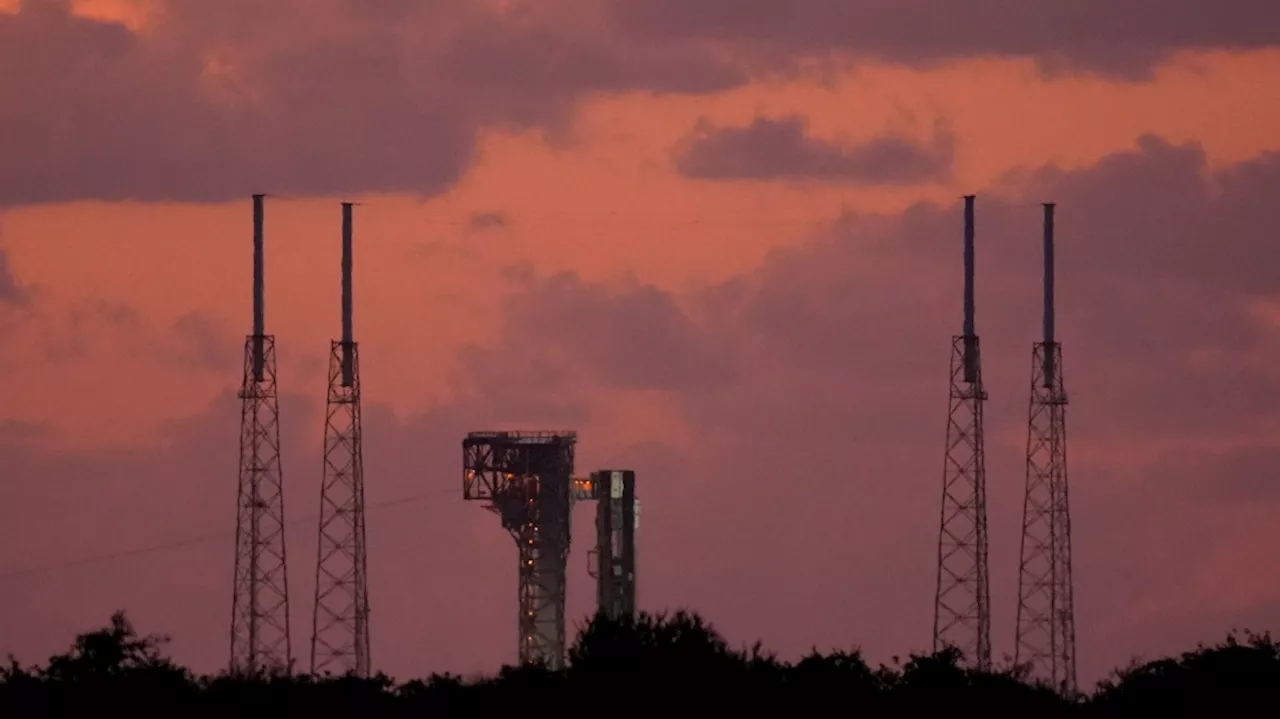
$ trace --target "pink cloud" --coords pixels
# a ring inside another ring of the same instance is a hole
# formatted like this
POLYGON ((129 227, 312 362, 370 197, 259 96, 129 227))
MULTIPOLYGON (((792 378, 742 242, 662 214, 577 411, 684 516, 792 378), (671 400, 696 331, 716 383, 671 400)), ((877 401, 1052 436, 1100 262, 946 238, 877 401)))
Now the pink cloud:
MULTIPOLYGON (((0 116, 0 206, 76 200, 223 201, 257 191, 304 195, 399 191, 430 197, 450 188, 475 160, 477 135, 488 129, 539 130, 556 143, 569 140, 574 109, 583 98, 632 90, 699 95, 741 86, 759 76, 792 69, 796 60, 845 49, 855 57, 921 64, 988 55, 1015 56, 1135 76, 1178 49, 1272 47, 1276 41, 1274 4, 1260 0, 1239 0, 1205 15, 1194 0, 1161 3, 1113 2, 1030 4, 992 0, 962 8, 942 2, 770 2, 571 1, 516 4, 503 12, 483 3, 328 0, 229 0, 217 3, 164 3, 143 31, 71 14, 68 1, 25 2, 15 14, 0 14, 0 94, 14 111, 0 116)), ((858 156, 912 158, 909 146, 881 143, 858 156)))
POLYGON ((911 184, 949 180, 954 160, 956 136, 944 123, 938 124, 930 141, 922 142, 892 132, 849 147, 837 143, 808 136, 806 117, 791 116, 778 119, 758 117, 745 127, 715 127, 703 119, 688 137, 684 138, 674 153, 677 171, 685 177, 715 180, 754 180, 828 181, 861 184, 911 184))
MULTIPOLYGON (((949 340, 960 326, 960 207, 925 204, 897 216, 848 216, 803 244, 772 254, 757 272, 722 285, 672 294, 634 277, 608 283, 514 268, 503 279, 514 291, 493 341, 465 347, 455 401, 406 420, 375 406, 366 408, 368 500, 372 506, 411 496, 420 501, 370 512, 375 661, 392 674, 487 670, 513 657, 514 547, 491 515, 459 498, 460 440, 468 430, 499 427, 580 428, 582 469, 624 464, 639 472, 642 501, 640 602, 646 609, 685 606, 704 612, 735 641, 761 638, 784 653, 861 644, 873 660, 928 647, 949 340), (641 434, 606 436, 601 419, 616 392, 664 392, 692 433, 676 447, 641 434), (607 443, 629 448, 611 457, 594 448, 607 443)), ((1080 171, 1032 170, 1026 194, 980 195, 978 209, 978 320, 991 399, 988 430, 996 652, 1008 650, 1011 634, 1030 347, 1039 326, 1039 200, 1059 202, 1060 338, 1065 343, 1072 467, 1081 675, 1087 682, 1136 653, 1171 651, 1267 616, 1280 598, 1280 588, 1246 607, 1216 605, 1190 577, 1231 577, 1258 572, 1210 548, 1274 543, 1267 530, 1228 521, 1241 502, 1270 507, 1277 500, 1261 481, 1272 461, 1265 430, 1280 421, 1267 399, 1280 391, 1267 357, 1276 339, 1250 311, 1254 298, 1277 294, 1264 273, 1271 233, 1267 202, 1280 191, 1280 163, 1273 156, 1210 172, 1199 149, 1144 137, 1136 147, 1080 171), (1157 462, 1129 446, 1181 446, 1157 462), (1224 353, 1217 367, 1204 356, 1214 348, 1224 353)), ((36 660, 124 606, 143 630, 172 632, 178 659, 210 672, 225 662, 237 406, 229 391, 198 416, 172 427, 152 446, 88 452, 57 451, 41 436, 8 435, 0 444, 7 475, 0 489, 0 567, 14 569, 223 531, 225 541, 49 572, 4 584, 0 634, 19 657, 36 660)), ((305 641, 314 546, 319 436, 313 401, 290 396, 285 403, 285 468, 296 647, 305 641)), ((571 611, 582 617, 591 607, 581 530, 571 564, 571 611)), ((364 354, 396 350, 365 345, 364 354)))
MULTIPOLYGON (((928 646, 948 342, 960 328, 960 210, 955 206, 918 205, 899 217, 849 216, 805 245, 775 253, 756 274, 718 288, 667 299, 638 284, 593 287, 562 274, 535 283, 512 301, 513 316, 560 318, 536 324, 543 343, 526 338, 528 351, 564 351, 591 382, 669 389, 693 431, 693 450, 666 450, 676 476, 645 474, 644 497, 665 520, 646 535, 647 602, 688 604, 706 611, 734 637, 763 639, 786 652, 861 641, 874 657, 928 646), (727 349, 718 373, 705 370, 709 346, 727 349), (663 328, 694 325, 676 336, 663 328), (623 370, 640 361, 644 375, 623 370)), ((1189 569, 1215 563, 1218 573, 1254 572, 1206 550, 1216 542, 1262 541, 1223 521, 1236 502, 1275 503, 1262 478, 1274 452, 1264 431, 1280 419, 1270 399, 1280 393, 1280 375, 1249 358, 1274 352, 1278 343, 1249 312, 1249 299, 1276 291, 1252 280, 1270 244, 1264 199, 1280 191, 1280 161, 1267 157, 1211 173, 1200 150, 1150 138, 1087 169, 1036 172, 1027 195, 978 199, 978 322, 990 394, 988 433, 996 653, 1010 647, 1031 346, 1040 326, 1039 199, 1059 202, 1059 338, 1065 343, 1070 435, 1083 460, 1073 464, 1082 671, 1093 678, 1136 653, 1166 652, 1230 627, 1208 627, 1198 616, 1223 616, 1201 596, 1178 605, 1189 569), (1125 442, 1182 445, 1176 459, 1153 462, 1114 451, 1125 442), (1240 192, 1219 193, 1246 175, 1252 183, 1240 192), (1206 349, 1220 353, 1219 365, 1203 361, 1206 349), (1161 605, 1164 616, 1134 609, 1161 605)), ((1263 608, 1249 606, 1239 616, 1262 616, 1263 608)))
POLYGON ((859 57, 920 66, 944 61, 987 55, 1036 59, 1044 72, 1088 71, 1132 79, 1145 78, 1156 64, 1177 50, 1274 48, 1280 41, 1280 11, 1269 0, 1230 0, 1208 8, 1196 0, 1050 0, 1028 4, 1017 0, 982 0, 962 4, 935 0, 699 0, 605 0, 616 27, 626 33, 658 40, 691 37, 727 42, 751 55, 795 59, 839 50, 859 57))
POLYGON ((0 184, 0 206, 91 198, 161 201, 222 201, 256 191, 310 195, 356 192, 407 192, 433 196, 452 185, 473 160, 477 132, 486 127, 563 129, 576 100, 586 93, 640 88, 669 92, 702 92, 741 83, 745 76, 692 43, 643 44, 585 34, 544 12, 498 13, 476 3, 325 0, 270 2, 235 0, 213 4, 169 3, 146 32, 134 33, 120 25, 71 15, 66 2, 25 2, 17 14, 0 14, 0 96, 20 111, 0 115, 0 169, 10 180, 0 184))

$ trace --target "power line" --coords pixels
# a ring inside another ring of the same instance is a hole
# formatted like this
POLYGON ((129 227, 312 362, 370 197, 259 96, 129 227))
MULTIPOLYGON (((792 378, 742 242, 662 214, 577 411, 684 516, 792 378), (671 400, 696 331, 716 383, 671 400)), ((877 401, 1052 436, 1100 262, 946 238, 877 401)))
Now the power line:
MULTIPOLYGON (((193 546, 224 539, 233 534, 235 530, 227 530, 214 533, 195 535, 187 538, 166 543, 96 555, 91 555, 61 562, 13 570, 0 574, 0 582, 48 573, 80 566, 102 563, 125 558, 150 554, 193 546)), ((366 505, 366 510, 387 508, 457 493, 455 489, 442 489, 383 501, 366 505)), ((311 515, 285 521, 286 528, 317 521, 319 515, 311 515)), ((603 466, 610 466, 617 463, 612 456, 603 466)))
MULTIPOLYGON (((187 547, 224 539, 234 533, 234 529, 215 533, 194 536, 171 542, 109 553, 88 556, 67 561, 15 570, 0 574, 0 581, 26 577, 79 566, 101 563, 129 557, 138 556, 187 547)), ((416 494, 372 504, 366 505, 366 509, 381 509, 419 501, 448 494, 457 494, 456 490, 450 489, 416 494)), ((315 522, 319 517, 312 515, 287 521, 284 526, 289 527, 315 522)))

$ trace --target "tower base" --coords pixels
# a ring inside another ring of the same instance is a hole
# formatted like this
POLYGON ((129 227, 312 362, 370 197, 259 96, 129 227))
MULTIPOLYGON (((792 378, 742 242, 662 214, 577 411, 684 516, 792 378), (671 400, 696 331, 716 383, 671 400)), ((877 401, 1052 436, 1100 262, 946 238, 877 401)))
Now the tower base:
POLYGON ((232 673, 289 672, 292 668, 284 527, 284 511, 279 443, 279 420, 274 336, 269 335, 250 335, 246 338, 243 380, 239 395, 242 403, 232 619, 231 626, 230 669, 232 673))
POLYGON ((1019 572, 1019 592, 1015 644, 1015 663, 1025 667, 1033 679, 1047 682, 1065 695, 1077 692, 1073 586, 1071 572, 1071 532, 1067 472, 1065 413, 1067 398, 1063 382, 1061 344, 1040 342, 1033 347, 1031 396, 1029 410, 1026 479, 1019 572))
POLYGON ((371 668, 370 650, 361 412, 358 344, 332 341, 329 366, 322 484, 321 491, 316 585, 311 648, 311 673, 318 674, 326 672, 367 677, 371 668))
POLYGON ((960 650, 968 662, 980 669, 989 669, 991 659, 984 444, 983 431, 983 410, 986 394, 982 380, 978 337, 959 335, 953 341, 941 518, 938 548, 938 566, 933 639, 935 652, 950 646, 960 650))

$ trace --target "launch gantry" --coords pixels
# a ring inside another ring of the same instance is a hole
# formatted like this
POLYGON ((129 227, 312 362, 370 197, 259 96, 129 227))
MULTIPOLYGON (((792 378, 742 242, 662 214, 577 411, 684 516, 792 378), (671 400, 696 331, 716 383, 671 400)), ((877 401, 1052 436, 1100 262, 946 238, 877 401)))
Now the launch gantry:
POLYGON ((521 664, 540 664, 554 670, 562 667, 565 660, 565 604, 572 504, 576 501, 597 500, 597 545, 593 553, 600 611, 615 619, 635 612, 636 576, 634 541, 638 514, 634 472, 625 470, 598 471, 585 478, 573 478, 576 432, 491 431, 469 433, 463 442, 464 496, 466 500, 485 501, 516 541, 519 558, 518 585, 518 659, 521 664))

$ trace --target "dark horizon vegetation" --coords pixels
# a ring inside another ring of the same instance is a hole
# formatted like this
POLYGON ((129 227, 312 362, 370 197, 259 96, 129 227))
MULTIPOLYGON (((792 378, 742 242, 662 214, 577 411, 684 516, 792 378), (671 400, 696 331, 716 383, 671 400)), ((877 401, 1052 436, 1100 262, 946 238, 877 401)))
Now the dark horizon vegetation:
POLYGON ((276 673, 200 676, 172 662, 162 651, 168 637, 138 634, 123 611, 115 613, 106 627, 79 635, 67 652, 51 657, 45 666, 22 666, 11 654, 0 670, 0 716, 15 717, 115 714, 213 717, 279 711, 288 716, 472 716, 521 709, 535 716, 649 715, 655 712, 732 711, 750 715, 818 715, 899 716, 918 711, 1005 709, 1037 716, 1137 716, 1274 709, 1280 699, 1280 645, 1266 633, 1229 633, 1222 643, 1118 669, 1092 689, 1067 698, 1031 680, 1018 667, 981 672, 965 667, 959 651, 947 650, 872 668, 857 651, 813 652, 795 662, 784 662, 758 644, 734 650, 699 614, 681 611, 619 620, 597 616, 580 631, 570 649, 567 669, 552 671, 537 666, 503 667, 496 675, 469 679, 446 673, 399 683, 382 674, 369 678, 276 673))

